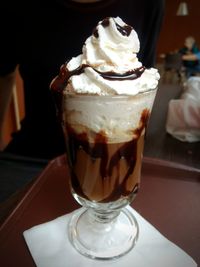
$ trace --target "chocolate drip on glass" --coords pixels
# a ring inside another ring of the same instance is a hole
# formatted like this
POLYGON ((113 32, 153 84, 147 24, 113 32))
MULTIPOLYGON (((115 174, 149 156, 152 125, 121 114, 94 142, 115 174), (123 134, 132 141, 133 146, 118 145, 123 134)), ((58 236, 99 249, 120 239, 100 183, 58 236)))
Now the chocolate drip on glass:
MULTIPOLYGON (((75 133, 71 127, 67 126, 67 130, 69 137, 69 142, 67 146, 69 147, 70 163, 73 167, 69 169, 75 170, 73 166, 75 166, 77 162, 77 156, 81 148, 95 163, 95 160, 100 159, 99 175, 102 180, 103 185, 106 179, 113 179, 113 174, 115 183, 112 191, 109 196, 108 196, 99 202, 111 202, 117 200, 121 196, 128 196, 132 191, 136 194, 139 187, 139 183, 135 184, 134 188, 127 188, 127 182, 130 177, 133 173, 136 166, 137 156, 137 142, 146 126, 149 116, 149 111, 146 109, 144 109, 141 116, 139 126, 133 133, 134 138, 130 141, 123 143, 117 150, 114 154, 109 157, 108 148, 109 144, 107 138, 103 132, 97 133, 94 143, 91 144, 86 133, 79 134, 75 133), (125 172, 123 177, 124 178, 120 177, 120 173, 119 168, 121 159, 122 160, 126 161, 127 170, 125 172)), ((71 182, 73 189, 78 195, 83 197, 89 199, 85 194, 82 189, 82 187, 76 174, 74 171, 71 172, 72 178, 71 182)))

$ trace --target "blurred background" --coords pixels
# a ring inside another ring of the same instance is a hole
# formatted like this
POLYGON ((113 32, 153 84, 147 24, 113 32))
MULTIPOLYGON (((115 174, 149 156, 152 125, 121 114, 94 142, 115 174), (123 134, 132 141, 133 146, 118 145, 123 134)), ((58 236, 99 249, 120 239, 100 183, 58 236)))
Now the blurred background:
MULTIPOLYGON (((199 160, 195 158, 200 155, 195 156, 197 152, 195 152, 200 142, 194 144, 182 142, 173 138, 166 133, 165 126, 168 107, 168 104, 171 99, 175 99, 179 97, 183 89, 185 77, 180 78, 177 69, 166 69, 165 64, 166 55, 170 53, 176 53, 179 49, 183 47, 185 39, 189 36, 194 36, 196 43, 200 48, 199 16, 200 16, 200 0, 189 0, 185 1, 175 0, 166 0, 165 14, 163 23, 157 47, 157 55, 156 66, 159 70, 161 75, 160 88, 158 93, 159 99, 163 99, 161 104, 159 100, 155 103, 151 121, 149 127, 145 152, 145 155, 171 160, 186 164, 192 165, 196 167, 200 167, 199 160), (176 156, 178 148, 181 152, 176 156)), ((11 139, 11 133, 20 128, 20 121, 24 116, 24 100, 23 83, 17 70, 16 75, 16 86, 13 91, 12 101, 4 122, 3 139, 0 149, 1 150, 8 144, 11 139)))

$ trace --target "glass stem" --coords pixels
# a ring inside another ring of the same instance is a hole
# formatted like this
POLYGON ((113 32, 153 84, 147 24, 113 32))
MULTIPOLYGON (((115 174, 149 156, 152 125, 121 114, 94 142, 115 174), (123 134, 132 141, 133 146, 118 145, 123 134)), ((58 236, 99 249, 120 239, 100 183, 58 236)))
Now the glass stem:
POLYGON ((89 209, 89 211, 88 209, 89 215, 93 222, 104 224, 107 224, 115 221, 118 216, 120 212, 120 210, 104 211, 106 210, 102 211, 93 209, 89 209))

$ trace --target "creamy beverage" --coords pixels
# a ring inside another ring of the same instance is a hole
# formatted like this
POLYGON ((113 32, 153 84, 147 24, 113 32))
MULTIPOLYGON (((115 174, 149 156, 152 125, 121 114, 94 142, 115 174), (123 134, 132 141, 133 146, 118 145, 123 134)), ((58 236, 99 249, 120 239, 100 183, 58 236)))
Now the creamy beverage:
POLYGON ((129 203, 137 193, 140 183, 141 164, 144 142, 145 131, 155 96, 159 78, 157 70, 153 68, 147 69, 138 61, 137 54, 139 50, 139 42, 137 34, 132 27, 126 24, 119 18, 106 18, 100 21, 90 37, 86 41, 83 47, 82 54, 72 59, 61 66, 60 73, 51 83, 51 89, 56 99, 59 112, 59 116, 62 121, 66 142, 68 159, 71 173, 71 185, 73 193, 79 202, 88 201, 103 203, 109 203, 122 200, 129 203))
POLYGON ((140 94, 136 96, 117 97, 114 101, 112 97, 104 97, 101 101, 98 96, 84 96, 84 102, 81 96, 66 98, 66 111, 64 119, 64 125, 69 158, 71 167, 71 184, 75 193, 84 198, 89 200, 101 202, 110 202, 115 201, 120 198, 131 197, 137 192, 140 181, 140 173, 145 131, 152 103, 149 99, 154 97, 154 92, 140 94), (102 125, 97 131, 85 123, 86 118, 97 126, 102 125), (133 126, 133 118, 137 119, 137 126, 133 126), (135 115, 135 108, 137 104, 139 114, 135 115), (116 111, 112 108, 116 106, 116 111))
POLYGON ((145 132, 155 96, 159 78, 158 71, 154 68, 146 69, 137 58, 140 46, 137 34, 132 27, 123 22, 120 18, 107 17, 98 23, 91 35, 84 43, 81 54, 62 65, 58 76, 53 79, 50 87, 56 101, 59 117, 62 124, 65 138, 72 196, 85 208, 74 211, 68 223, 68 237, 75 249, 85 256, 95 259, 115 259, 126 254, 134 247, 139 235, 139 226, 136 219, 127 207, 132 201, 139 189, 142 157, 144 142, 145 132))

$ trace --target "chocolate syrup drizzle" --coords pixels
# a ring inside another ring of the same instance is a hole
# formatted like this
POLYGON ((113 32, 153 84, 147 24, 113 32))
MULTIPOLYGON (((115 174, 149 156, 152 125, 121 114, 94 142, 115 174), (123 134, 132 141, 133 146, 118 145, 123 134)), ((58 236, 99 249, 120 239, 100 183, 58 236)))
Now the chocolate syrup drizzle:
MULTIPOLYGON (((62 93, 62 92, 67 85, 69 78, 75 75, 79 75, 84 72, 85 68, 90 67, 92 67, 91 66, 87 64, 83 64, 81 65, 77 68, 72 71, 69 71, 67 68, 67 62, 61 66, 59 75, 55 78, 51 85, 51 89, 54 91, 56 91, 62 93)), ((133 80, 138 78, 142 75, 145 70, 145 67, 141 66, 141 67, 131 70, 128 71, 124 73, 117 73, 113 71, 103 72, 101 72, 93 68, 94 72, 95 71, 105 79, 112 80, 133 80)))
MULTIPOLYGON (((117 30, 124 36, 129 36, 131 32, 133 29, 130 25, 126 25, 122 26, 115 22, 117 21, 114 20, 117 30)), ((104 20, 102 20, 100 24, 105 28, 109 26, 110 22, 110 20, 109 22, 110 17, 105 18, 104 20)), ((93 31, 93 33, 94 37, 98 38, 99 36, 97 26, 93 31)))
POLYGON ((137 143, 140 136, 144 128, 146 127, 149 116, 149 111, 146 109, 144 109, 141 116, 140 121, 139 127, 133 133, 134 137, 131 141, 124 143, 109 159, 108 155, 107 138, 103 132, 97 133, 94 144, 90 145, 88 138, 86 133, 76 134, 70 126, 66 126, 69 137, 67 146, 69 147, 68 156, 70 160, 71 167, 72 186, 75 192, 79 195, 87 199, 89 198, 83 192, 78 178, 72 168, 76 165, 77 159, 77 155, 80 149, 83 149, 88 156, 95 160, 99 158, 100 160, 100 164, 99 173, 102 180, 109 179, 113 176, 114 169, 119 171, 114 178, 115 182, 113 189, 114 188, 110 195, 100 202, 109 202, 117 200, 121 196, 128 196, 132 191, 136 194, 140 184, 136 184, 134 188, 129 190, 126 187, 127 180, 134 171, 136 165, 137 157, 137 143), (125 175, 122 180, 120 174, 120 160, 126 160, 127 170, 125 175), (122 181, 120 184, 121 179, 122 181))
MULTIPOLYGON (((83 64, 81 65, 77 68, 70 72, 67 68, 67 62, 61 66, 59 75, 57 76, 51 84, 51 89, 53 96, 54 97, 57 109, 57 114, 59 119, 62 120, 62 111, 63 91, 67 85, 70 77, 74 75, 79 75, 84 72, 85 68, 90 67, 88 64, 83 64)), ((146 68, 142 66, 142 67, 128 71, 122 74, 120 73, 116 73, 111 71, 105 72, 101 72, 94 69, 93 70, 95 71, 105 79, 112 80, 120 80, 118 81, 127 80, 133 80, 138 78, 141 76, 145 69, 146 68)))
POLYGON ((118 81, 125 80, 133 80, 139 78, 141 76, 145 69, 146 68, 142 66, 138 68, 133 70, 130 70, 122 74, 113 72, 112 71, 108 72, 100 72, 96 70, 95 71, 101 75, 104 79, 113 80, 120 80, 118 81))

